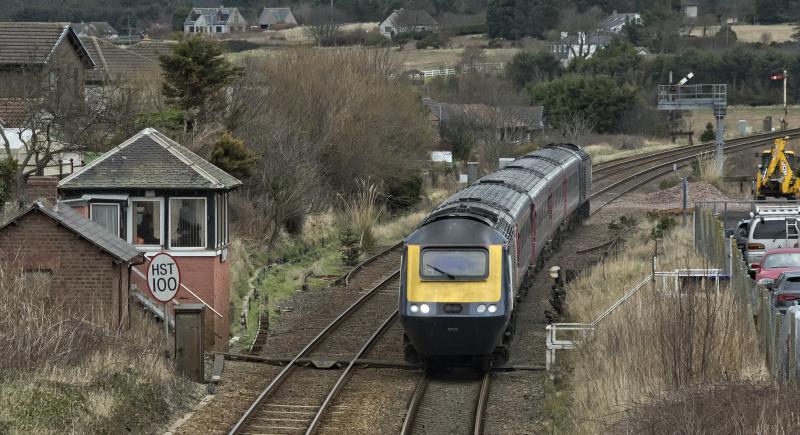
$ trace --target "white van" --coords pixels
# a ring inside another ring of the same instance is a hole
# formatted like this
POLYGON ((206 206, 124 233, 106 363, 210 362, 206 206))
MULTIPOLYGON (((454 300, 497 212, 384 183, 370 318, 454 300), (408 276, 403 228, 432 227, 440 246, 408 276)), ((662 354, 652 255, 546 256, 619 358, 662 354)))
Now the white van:
POLYGON ((781 248, 795 248, 800 247, 800 231, 797 226, 800 218, 800 206, 758 206, 751 220, 746 247, 746 260, 748 265, 758 264, 767 250, 781 248))

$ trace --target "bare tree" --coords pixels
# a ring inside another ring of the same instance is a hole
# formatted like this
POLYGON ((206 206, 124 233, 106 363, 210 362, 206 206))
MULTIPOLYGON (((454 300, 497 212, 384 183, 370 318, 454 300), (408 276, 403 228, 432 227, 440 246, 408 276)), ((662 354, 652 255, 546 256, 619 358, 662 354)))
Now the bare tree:
POLYGON ((595 6, 589 9, 584 12, 580 12, 573 7, 563 10, 560 16, 559 30, 569 35, 567 41, 569 41, 569 49, 572 53, 573 57, 580 58, 585 58, 589 56, 593 39, 598 36, 598 29, 602 21, 603 13, 601 9, 595 6))
POLYGON ((321 7, 310 9, 303 20, 305 27, 304 32, 307 37, 313 40, 316 45, 331 45, 335 44, 335 39, 340 32, 341 24, 346 21, 346 14, 341 10, 334 8, 333 9, 321 7))

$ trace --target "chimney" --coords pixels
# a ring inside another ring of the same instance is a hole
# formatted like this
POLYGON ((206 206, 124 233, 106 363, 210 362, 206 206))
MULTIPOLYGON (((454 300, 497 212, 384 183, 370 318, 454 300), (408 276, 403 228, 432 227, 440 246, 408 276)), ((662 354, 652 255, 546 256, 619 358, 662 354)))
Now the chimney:
POLYGON ((25 199, 28 201, 42 201, 54 206, 57 201, 58 186, 59 178, 56 176, 30 176, 27 181, 25 188, 25 199))

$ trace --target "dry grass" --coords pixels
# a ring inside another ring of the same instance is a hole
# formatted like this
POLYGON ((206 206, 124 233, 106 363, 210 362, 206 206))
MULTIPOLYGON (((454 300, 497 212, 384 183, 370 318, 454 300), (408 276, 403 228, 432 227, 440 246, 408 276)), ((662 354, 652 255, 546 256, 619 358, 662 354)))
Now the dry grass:
MULTIPOLYGON (((717 294, 693 287, 678 293, 656 292, 648 285, 602 322, 569 358, 573 369, 570 382, 573 396, 572 412, 576 431, 582 433, 597 433, 618 421, 623 411, 640 403, 647 403, 651 396, 670 390, 696 385, 750 379, 761 370, 760 362, 756 356, 755 333, 749 313, 725 288, 717 294)), ((623 293, 650 273, 654 246, 650 236, 650 224, 642 224, 629 238, 621 254, 574 281, 568 288, 568 313, 572 320, 589 323, 621 297, 623 293)), ((693 251, 691 230, 686 229, 668 234, 660 244, 659 270, 709 266, 693 251)))
POLYGON ((357 180, 357 186, 355 194, 347 198, 341 195, 339 197, 343 206, 343 213, 341 227, 348 227, 352 228, 359 239, 359 245, 363 251, 367 251, 373 248, 376 242, 376 238, 373 231, 385 209, 385 205, 381 198, 380 187, 368 180, 357 180))
POLYGON ((704 181, 722 190, 724 184, 725 158, 723 157, 721 163, 716 159, 713 151, 699 155, 697 159, 698 177, 699 181, 704 181))
POLYGON ((164 345, 160 328, 136 310, 132 316, 130 330, 110 330, 91 324, 64 311, 50 297, 50 289, 26 276, 18 264, 4 264, 0 269, 0 347, 5 351, 0 363, 0 433, 110 433, 151 431, 168 420, 174 410, 186 404, 190 393, 198 391, 191 384, 176 377, 171 365, 163 356, 164 345))
MULTIPOLYGON (((780 120, 783 116, 783 108, 779 101, 775 101, 776 105, 766 106, 728 106, 725 122, 725 130, 727 138, 739 137, 738 120, 746 120, 752 128, 752 135, 763 131, 763 119, 768 116, 772 116, 773 120, 772 125, 774 129, 780 129, 780 120)), ((694 110, 689 112, 691 113, 691 118, 687 118, 687 130, 695 130, 697 139, 704 129, 706 124, 710 122, 715 126, 715 119, 711 110, 694 110)), ((790 105, 787 109, 788 113, 787 120, 790 128, 795 128, 800 127, 800 106, 790 105)))
MULTIPOLYGON (((794 24, 776 24, 774 25, 738 25, 731 27, 737 36, 738 41, 751 43, 764 42, 764 35, 767 35, 767 42, 786 42, 791 40, 794 32, 794 24)), ((713 26, 708 29, 707 34, 712 35, 719 31, 719 26, 713 26)), ((692 30, 692 36, 702 36, 702 28, 698 28, 692 30)))
POLYGON ((630 149, 621 149, 608 143, 600 143, 588 145, 583 147, 586 152, 592 156, 592 163, 599 163, 616 159, 674 148, 675 148, 683 145, 679 143, 675 144, 669 142, 651 141, 645 141, 643 146, 630 149))

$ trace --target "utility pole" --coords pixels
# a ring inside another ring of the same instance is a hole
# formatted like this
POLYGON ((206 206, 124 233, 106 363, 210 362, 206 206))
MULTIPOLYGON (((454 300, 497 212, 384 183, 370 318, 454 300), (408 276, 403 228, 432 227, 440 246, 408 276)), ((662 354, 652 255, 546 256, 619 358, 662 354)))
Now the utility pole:
POLYGON ((784 116, 781 122, 781 126, 782 130, 788 129, 788 118, 787 95, 787 89, 788 71, 784 69, 783 72, 783 100, 784 116))

